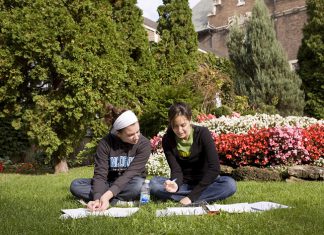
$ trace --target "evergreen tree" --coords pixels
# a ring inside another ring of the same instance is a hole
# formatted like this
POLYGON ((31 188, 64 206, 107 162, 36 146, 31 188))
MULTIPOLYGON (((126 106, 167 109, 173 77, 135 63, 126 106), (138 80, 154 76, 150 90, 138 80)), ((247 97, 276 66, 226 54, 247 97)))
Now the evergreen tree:
POLYGON ((320 0, 306 0, 307 5, 308 21, 303 30, 304 35, 301 46, 298 53, 298 58, 299 68, 298 72, 302 80, 305 94, 306 105, 304 111, 306 114, 319 119, 324 119, 324 1, 320 0))
MULTIPOLYGON (((12 124, 16 129, 20 128, 26 130, 30 139, 37 145, 39 150, 45 153, 48 161, 61 162, 66 162, 91 128, 94 137, 101 137, 107 132, 107 128, 101 120, 104 104, 108 103, 126 106, 138 102, 131 89, 125 85, 129 80, 129 54, 119 50, 129 42, 120 31, 120 27, 115 21, 116 14, 109 1, 97 1, 85 0, 69 1, 29 0, 24 1, 14 0, 12 1, 1 1, 0 10, 0 111, 1 116, 14 118, 12 124)), ((134 34, 133 41, 138 36, 134 34)))
POLYGON ((263 0, 257 0, 252 11, 252 16, 241 28, 237 25, 231 28, 228 43, 229 55, 237 69, 237 90, 240 95, 245 95, 249 97, 250 105, 260 112, 266 112, 271 113, 278 112, 283 115, 298 115, 302 114, 304 103, 304 95, 300 88, 302 82, 297 75, 291 71, 286 57, 281 46, 276 38, 273 23, 270 18, 268 10, 263 0))
POLYGON ((127 95, 131 95, 130 100, 135 100, 138 102, 131 104, 132 108, 141 108, 138 106, 143 106, 143 101, 145 97, 149 97, 150 95, 148 85, 149 87, 150 82, 154 81, 156 77, 156 73, 154 59, 149 49, 149 44, 147 34, 143 26, 143 20, 142 11, 136 6, 137 0, 110 0, 113 7, 113 18, 117 25, 118 32, 122 35, 123 39, 117 46, 120 53, 125 60, 127 64, 126 72, 128 77, 124 84, 120 84, 120 92, 127 91, 125 99, 128 100, 127 95))
POLYGON ((157 29, 161 39, 157 46, 155 54, 158 67, 158 75, 164 84, 170 84, 188 72, 195 70, 197 67, 197 55, 198 45, 197 36, 192 23, 192 13, 187 0, 163 0, 163 5, 159 6, 158 9, 159 17, 157 29))

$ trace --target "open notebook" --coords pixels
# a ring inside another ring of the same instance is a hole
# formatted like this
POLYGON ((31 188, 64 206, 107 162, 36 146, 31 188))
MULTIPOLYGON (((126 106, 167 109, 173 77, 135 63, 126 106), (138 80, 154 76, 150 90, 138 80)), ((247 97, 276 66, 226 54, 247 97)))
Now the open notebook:
POLYGON ((91 212, 86 208, 68 209, 64 209, 60 210, 64 213, 59 217, 62 219, 66 219, 70 218, 74 219, 87 217, 90 216, 99 216, 118 217, 127 217, 132 215, 138 211, 140 209, 137 207, 127 208, 123 208, 113 207, 101 212, 91 212))

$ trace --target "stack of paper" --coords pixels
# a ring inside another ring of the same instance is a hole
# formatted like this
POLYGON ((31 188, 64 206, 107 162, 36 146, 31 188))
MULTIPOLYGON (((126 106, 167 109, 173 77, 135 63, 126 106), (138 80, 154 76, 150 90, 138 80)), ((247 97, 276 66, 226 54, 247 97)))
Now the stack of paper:
POLYGON ((60 218, 65 219, 70 218, 74 219, 87 217, 90 216, 99 216, 118 217, 126 217, 130 216, 138 211, 139 209, 138 207, 128 208, 118 208, 114 207, 116 208, 111 208, 107 210, 100 212, 92 212, 85 208, 69 209, 63 209, 61 210, 64 214, 61 215, 60 218))

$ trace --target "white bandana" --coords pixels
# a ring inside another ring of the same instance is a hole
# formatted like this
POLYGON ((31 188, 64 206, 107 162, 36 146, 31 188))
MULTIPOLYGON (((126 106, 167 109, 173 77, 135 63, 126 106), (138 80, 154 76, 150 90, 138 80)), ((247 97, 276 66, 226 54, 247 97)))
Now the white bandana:
POLYGON ((126 110, 128 111, 123 112, 116 120, 113 125, 113 127, 111 131, 111 133, 116 134, 117 131, 129 126, 137 122, 138 122, 138 120, 136 116, 131 110, 126 110))

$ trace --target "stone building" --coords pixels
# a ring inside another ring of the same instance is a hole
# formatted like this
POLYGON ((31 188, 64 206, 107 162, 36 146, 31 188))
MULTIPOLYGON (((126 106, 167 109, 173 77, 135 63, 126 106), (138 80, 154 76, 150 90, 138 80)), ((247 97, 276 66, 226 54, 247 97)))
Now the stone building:
MULTIPOLYGON (((148 38, 149 42, 155 42, 155 43, 159 42, 160 38, 159 33, 158 35, 157 29, 158 23, 149 19, 145 17, 143 17, 144 21, 143 20, 143 25, 147 33, 148 38)), ((210 52, 219 55, 219 52, 214 49, 209 47, 204 47, 199 41, 198 43, 198 51, 205 53, 210 52)))
MULTIPOLYGON (((198 39, 201 45, 205 47, 209 47, 213 50, 219 52, 218 56, 227 56, 228 54, 226 43, 230 25, 234 22, 234 17, 237 17, 240 24, 243 24, 246 19, 250 17, 255 0, 202 0, 192 9, 193 17, 193 22, 198 35, 198 39)), ((269 13, 274 20, 274 25, 277 37, 283 48, 291 65, 295 65, 297 62, 297 54, 303 37, 302 32, 303 27, 307 20, 306 5, 305 0, 264 0, 269 10, 269 13)))
POLYGON ((143 17, 144 19, 144 21, 143 25, 147 33, 149 41, 156 42, 157 42, 161 39, 160 38, 157 32, 157 24, 156 22, 149 19, 145 17, 143 17))

